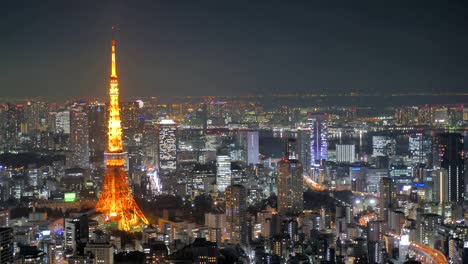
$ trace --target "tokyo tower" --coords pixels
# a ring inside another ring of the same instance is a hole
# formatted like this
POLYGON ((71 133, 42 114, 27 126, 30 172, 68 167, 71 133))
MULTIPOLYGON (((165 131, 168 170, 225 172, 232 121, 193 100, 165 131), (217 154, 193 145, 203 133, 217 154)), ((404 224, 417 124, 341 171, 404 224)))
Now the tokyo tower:
POLYGON ((116 70, 116 42, 114 38, 112 40, 112 48, 110 86, 109 92, 110 100, 108 126, 108 146, 105 155, 106 168, 102 192, 99 200, 96 205, 96 211, 101 212, 105 215, 106 221, 118 223, 118 229, 126 231, 136 231, 141 230, 143 224, 148 225, 149 222, 135 201, 127 181, 127 174, 124 167, 127 153, 123 152, 122 139, 122 134, 119 103, 119 97, 118 78, 116 70))

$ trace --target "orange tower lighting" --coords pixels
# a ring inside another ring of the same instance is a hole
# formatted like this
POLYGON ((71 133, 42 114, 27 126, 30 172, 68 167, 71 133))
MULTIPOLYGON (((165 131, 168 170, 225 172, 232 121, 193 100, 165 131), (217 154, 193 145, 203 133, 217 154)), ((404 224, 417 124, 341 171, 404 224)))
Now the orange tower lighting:
POLYGON ((124 167, 127 153, 123 152, 122 139, 122 134, 119 103, 119 97, 118 78, 116 68, 116 42, 114 38, 112 40, 112 57, 110 83, 110 87, 109 91, 110 99, 108 127, 108 146, 105 154, 106 160, 106 168, 102 192, 99 200, 96 205, 96 211, 101 212, 105 215, 106 221, 118 222, 118 229, 126 231, 133 231, 140 230, 143 224, 148 225, 149 222, 135 201, 127 181, 127 174, 124 167))

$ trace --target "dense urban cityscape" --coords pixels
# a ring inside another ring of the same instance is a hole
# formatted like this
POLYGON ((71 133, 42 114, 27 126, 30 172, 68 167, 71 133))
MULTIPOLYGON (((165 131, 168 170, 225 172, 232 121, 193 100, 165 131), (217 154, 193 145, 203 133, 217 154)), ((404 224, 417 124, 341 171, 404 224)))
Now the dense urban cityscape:
POLYGON ((227 263, 414 264, 468 264, 468 93, 449 90, 428 91, 352 90, 299 92, 286 89, 282 92, 252 93, 232 92, 228 95, 202 95, 197 91, 181 96, 134 96, 130 87, 120 84, 120 75, 126 75, 127 65, 122 65, 120 43, 133 41, 119 37, 119 28, 109 27, 107 49, 100 51, 109 55, 107 80, 106 97, 101 99, 97 94, 67 97, 61 100, 25 93, 24 97, 6 96, 0 97, 0 263, 94 264, 105 263, 227 263))
POLYGON ((270 110, 263 107, 260 98, 228 98, 218 97, 178 98, 174 103, 162 103, 155 97, 120 103, 116 61, 116 44, 113 39, 110 93, 110 102, 74 100, 61 104, 37 99, 1 104, 1 200, 3 208, 0 214, 1 263, 149 263, 389 263, 418 263, 465 263, 468 257, 468 217, 465 200, 468 196, 465 168, 464 143, 468 121, 468 105, 459 104, 445 105, 399 106, 389 115, 361 116, 361 109, 354 107, 298 107, 283 105, 270 110))

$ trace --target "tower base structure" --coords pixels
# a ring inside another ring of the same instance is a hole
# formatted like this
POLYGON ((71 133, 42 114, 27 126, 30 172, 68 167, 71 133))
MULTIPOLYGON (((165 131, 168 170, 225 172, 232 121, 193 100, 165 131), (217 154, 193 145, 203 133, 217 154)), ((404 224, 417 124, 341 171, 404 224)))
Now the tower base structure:
POLYGON ((149 222, 146 218, 134 199, 127 180, 127 174, 125 170, 125 161, 126 153, 122 152, 123 153, 105 153, 106 159, 106 168, 102 192, 99 200, 96 206, 96 211, 104 213, 106 222, 116 222, 119 230, 130 232, 134 232, 141 231, 145 225, 149 225, 149 222))

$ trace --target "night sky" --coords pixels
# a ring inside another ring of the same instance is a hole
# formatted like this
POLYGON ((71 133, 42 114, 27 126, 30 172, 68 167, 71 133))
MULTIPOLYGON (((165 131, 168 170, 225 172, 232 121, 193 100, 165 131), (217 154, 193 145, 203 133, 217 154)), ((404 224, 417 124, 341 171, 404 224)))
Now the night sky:
POLYGON ((125 96, 240 95, 287 93, 392 92, 468 92, 468 5, 462 1, 287 1, 234 0, 148 1, 62 0, 54 1, 32 0, 28 1, 2 1, 0 8, 0 81, 2 97, 25 97, 38 96, 60 98, 87 96, 105 98, 109 78, 111 25, 117 25, 117 55, 121 94, 125 96))

